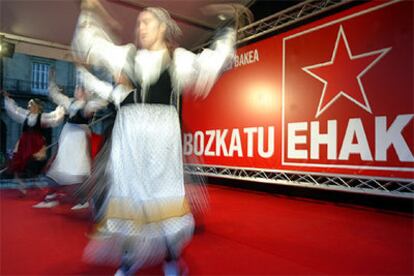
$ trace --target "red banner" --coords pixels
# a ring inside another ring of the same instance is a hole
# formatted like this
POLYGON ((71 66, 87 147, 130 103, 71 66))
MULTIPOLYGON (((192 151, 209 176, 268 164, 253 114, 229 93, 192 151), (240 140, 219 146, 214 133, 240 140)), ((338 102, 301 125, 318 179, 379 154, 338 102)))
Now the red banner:
POLYGON ((217 83, 208 97, 201 102, 189 97, 183 98, 183 126, 186 133, 183 138, 184 142, 184 154, 194 154, 203 158, 204 163, 212 165, 251 167, 274 168, 278 158, 276 136, 276 124, 280 119, 281 104, 280 99, 280 91, 275 92, 276 87, 279 91, 280 82, 277 65, 282 60, 275 49, 281 45, 279 39, 269 39, 259 43, 250 45, 239 50, 235 60, 234 68, 226 72, 217 83))
POLYGON ((183 104, 184 154, 200 156, 204 163, 211 165, 290 171, 400 178, 412 178, 414 174, 414 156, 413 41, 413 1, 374 1, 345 11, 289 32, 238 49, 233 69, 225 73, 206 100, 198 101, 190 97, 184 97, 183 104))

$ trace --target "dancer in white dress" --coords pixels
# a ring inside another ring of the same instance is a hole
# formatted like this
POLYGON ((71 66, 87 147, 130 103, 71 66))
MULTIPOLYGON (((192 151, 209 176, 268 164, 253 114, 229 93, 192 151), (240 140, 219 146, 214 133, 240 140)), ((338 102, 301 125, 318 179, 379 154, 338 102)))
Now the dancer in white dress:
POLYGON ((125 74, 135 87, 133 90, 115 89, 86 73, 85 84, 87 90, 97 93, 103 98, 114 102, 118 109, 108 151, 108 161, 105 165, 105 176, 108 189, 102 208, 98 213, 99 220, 96 226, 96 232, 85 250, 85 260, 96 263, 111 263, 119 266, 118 275, 128 275, 145 265, 158 263, 165 260, 164 269, 165 274, 179 273, 177 264, 182 248, 192 237, 194 221, 187 202, 183 180, 183 166, 179 118, 175 104, 183 88, 190 88, 195 95, 205 97, 222 71, 232 59, 234 51, 235 33, 230 29, 217 40, 211 49, 206 49, 201 54, 196 55, 182 48, 175 48, 175 42, 180 30, 167 11, 161 8, 147 8, 139 14, 137 21, 137 37, 140 49, 135 52, 134 45, 116 46, 98 24, 102 20, 95 17, 105 13, 97 1, 87 1, 79 18, 78 28, 73 41, 74 53, 83 61, 95 65, 104 66, 112 72, 116 78, 125 74))
MULTIPOLYGON (((70 186, 80 184, 90 175, 91 165, 90 130, 88 124, 96 111, 105 107, 108 103, 101 99, 88 97, 82 86, 76 87, 73 99, 63 94, 55 82, 54 72, 51 71, 49 82, 49 97, 58 105, 62 106, 69 117, 62 130, 59 139, 57 154, 46 175, 55 181, 59 186, 51 189, 45 197, 43 201, 33 206, 35 208, 50 208, 59 204, 58 195, 58 190, 70 190, 70 186)), ((77 205, 75 209, 82 207, 87 207, 86 203, 81 206, 77 205)), ((74 191, 65 191, 71 193, 74 191)))

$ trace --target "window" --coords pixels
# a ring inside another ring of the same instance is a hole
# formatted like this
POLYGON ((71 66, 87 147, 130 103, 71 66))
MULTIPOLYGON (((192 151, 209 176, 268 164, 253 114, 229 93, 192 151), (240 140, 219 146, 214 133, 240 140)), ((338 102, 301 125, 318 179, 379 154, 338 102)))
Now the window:
POLYGON ((31 88, 32 92, 36 92, 39 94, 47 95, 48 87, 48 83, 49 69, 50 65, 48 64, 35 62, 33 63, 32 64, 32 77, 31 88))

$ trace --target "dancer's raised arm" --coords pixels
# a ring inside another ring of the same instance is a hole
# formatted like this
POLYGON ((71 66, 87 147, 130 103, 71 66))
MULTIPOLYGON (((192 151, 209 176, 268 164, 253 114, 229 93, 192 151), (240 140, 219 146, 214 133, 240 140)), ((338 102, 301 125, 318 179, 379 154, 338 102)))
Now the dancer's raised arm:
POLYGON ((209 49, 205 49, 199 54, 195 54, 182 48, 175 49, 173 60, 174 62, 173 66, 177 92, 187 89, 198 96, 205 97, 208 95, 212 87, 220 75, 231 63, 235 52, 234 48, 236 37, 235 31, 231 28, 226 28, 209 49))
POLYGON ((5 100, 5 108, 7 113, 10 117, 12 119, 20 124, 24 122, 27 117, 30 113, 29 110, 23 108, 18 106, 15 101, 6 94, 4 92, 5 100))
POLYGON ((71 99, 67 96, 62 93, 62 89, 58 87, 58 86, 55 81, 55 72, 54 70, 50 70, 49 75, 49 87, 48 85, 49 96, 56 105, 60 105, 64 107, 67 111, 68 110, 71 103, 71 99))
POLYGON ((124 66, 130 51, 135 52, 135 47, 131 44, 122 46, 116 45, 116 38, 110 30, 119 25, 109 14, 104 8, 98 0, 87 0, 82 2, 81 7, 81 12, 79 16, 77 25, 74 37, 72 41, 72 48, 75 58, 82 63, 105 67, 116 79, 121 72, 124 66))
POLYGON ((45 112, 41 114, 41 123, 42 127, 55 127, 59 125, 63 122, 65 114, 65 108, 62 106, 57 106, 54 111, 47 113, 45 112))
POLYGON ((95 94, 101 98, 108 101, 112 101, 112 97, 111 99, 113 89, 113 85, 110 83, 99 79, 89 72, 89 71, 82 67, 83 68, 79 68, 79 71, 82 76, 83 81, 85 89, 89 93, 95 94))

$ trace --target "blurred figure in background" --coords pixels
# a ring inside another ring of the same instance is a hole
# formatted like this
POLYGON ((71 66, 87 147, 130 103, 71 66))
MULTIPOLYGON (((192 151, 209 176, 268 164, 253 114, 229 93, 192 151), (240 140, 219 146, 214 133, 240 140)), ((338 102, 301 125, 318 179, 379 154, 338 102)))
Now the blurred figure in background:
MULTIPOLYGON (((50 208, 59 204, 59 197, 64 195, 63 190, 68 194, 72 195, 76 186, 80 184, 90 175, 91 167, 91 151, 90 138, 91 132, 88 125, 96 111, 105 107, 108 103, 100 99, 89 97, 82 86, 77 86, 74 92, 74 97, 71 98, 63 94, 55 81, 55 72, 51 70, 49 80, 49 96, 55 104, 63 107, 65 112, 69 117, 62 130, 59 139, 57 154, 46 175, 55 181, 59 185, 50 189, 43 201, 33 206, 35 208, 50 208)), ((81 202, 73 207, 73 209, 80 209, 89 207, 87 202, 81 202)))
MULTIPOLYGON (((46 153, 46 143, 42 132, 42 128, 55 127, 62 123, 64 116, 64 111, 63 107, 59 106, 52 112, 48 113, 43 113, 43 103, 38 99, 34 98, 29 101, 26 109, 19 107, 12 98, 11 99, 8 93, 3 92, 5 99, 5 108, 9 116, 15 121, 23 125, 22 129, 22 133, 15 147, 13 156, 8 167, 8 172, 14 174, 14 178, 27 177, 33 177, 39 174, 45 165, 47 156, 46 153)), ((26 193, 25 188, 21 186, 20 191, 26 193)))

